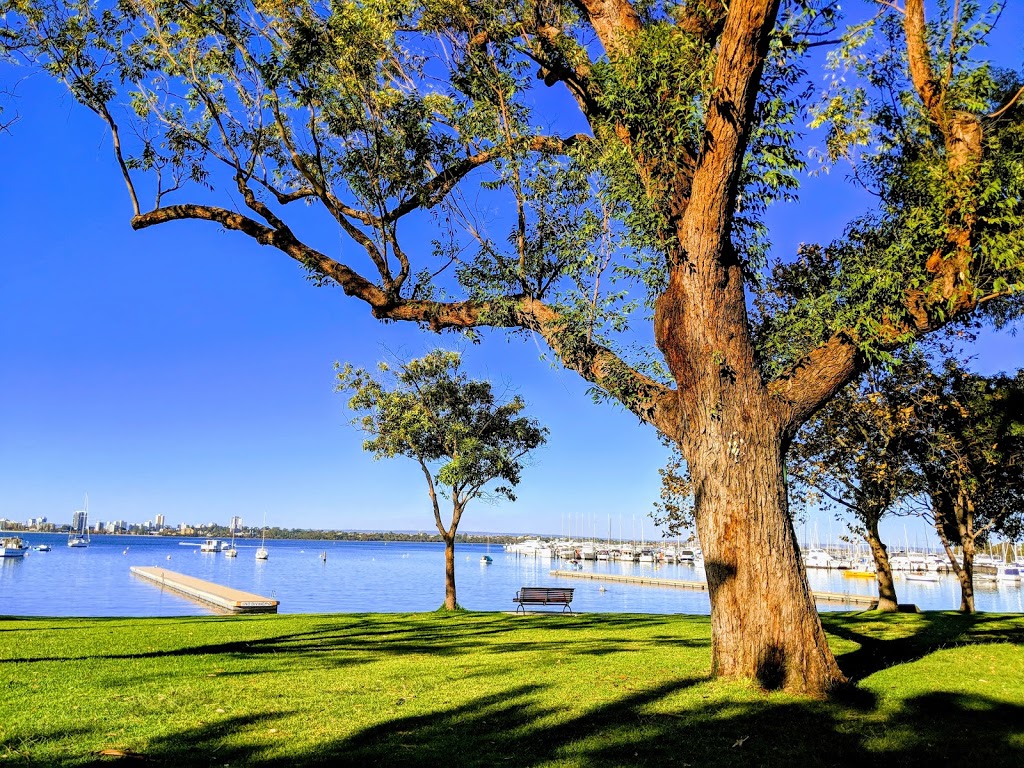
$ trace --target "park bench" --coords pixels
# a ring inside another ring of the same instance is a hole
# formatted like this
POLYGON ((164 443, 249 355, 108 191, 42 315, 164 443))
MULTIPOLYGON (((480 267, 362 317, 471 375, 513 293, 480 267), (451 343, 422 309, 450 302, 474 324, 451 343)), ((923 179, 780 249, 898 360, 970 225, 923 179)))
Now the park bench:
POLYGON ((522 587, 513 599, 518 605, 516 611, 521 609, 525 612, 525 605, 563 605, 563 612, 567 610, 572 613, 570 605, 573 598, 574 588, 552 587, 522 587))

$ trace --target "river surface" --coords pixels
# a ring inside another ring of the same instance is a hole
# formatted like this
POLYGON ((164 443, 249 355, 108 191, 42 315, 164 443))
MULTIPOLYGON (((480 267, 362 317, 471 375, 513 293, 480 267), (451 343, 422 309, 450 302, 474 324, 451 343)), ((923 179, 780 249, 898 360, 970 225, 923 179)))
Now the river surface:
MULTIPOLYGON (((257 541, 237 541, 238 557, 199 552, 200 539, 144 536, 96 536, 89 548, 67 548, 65 535, 22 534, 30 546, 47 543, 54 548, 49 552, 30 551, 24 559, 0 558, 0 616, 178 616, 211 614, 216 611, 130 574, 130 565, 157 566, 280 600, 280 613, 413 612, 434 610, 443 603, 443 547, 440 543, 295 541, 268 540, 269 560, 256 561, 257 541)), ((456 579, 459 604, 470 610, 495 611, 514 610, 512 599, 521 586, 575 586, 572 608, 577 612, 710 613, 707 593, 690 590, 553 577, 549 571, 566 566, 562 561, 506 553, 501 546, 458 545, 456 549, 456 579), (486 566, 479 561, 488 551, 494 562, 486 566)), ((896 585, 900 602, 915 603, 924 610, 955 610, 959 604, 959 586, 954 576, 944 575, 938 583, 908 581, 898 574, 896 585)), ((704 575, 689 565, 658 565, 611 562, 584 562, 583 571, 700 581, 704 575)), ((1023 612, 1024 608, 1021 585, 977 583, 976 605, 980 611, 1023 612)), ((876 595, 873 580, 844 577, 840 571, 811 570, 809 575, 812 590, 876 595)), ((821 610, 852 610, 858 606, 819 604, 821 610)))

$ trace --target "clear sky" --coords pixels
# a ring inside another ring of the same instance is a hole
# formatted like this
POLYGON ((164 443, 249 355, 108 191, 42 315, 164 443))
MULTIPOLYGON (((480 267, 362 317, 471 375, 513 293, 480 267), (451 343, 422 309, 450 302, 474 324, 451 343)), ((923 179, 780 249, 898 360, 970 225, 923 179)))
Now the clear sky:
MULTIPOLYGON (((133 233, 129 203, 103 125, 41 75, 18 82, 13 105, 21 119, 0 139, 3 251, 0 260, 0 516, 22 521, 40 516, 65 524, 88 492, 91 519, 142 521, 163 513, 169 523, 227 522, 238 513, 246 523, 309 528, 432 530, 432 518, 419 468, 405 459, 377 463, 363 453, 343 396, 333 392, 333 361, 369 366, 390 353, 416 357, 438 344, 464 349, 468 370, 522 395, 551 435, 526 472, 515 504, 471 506, 461 527, 466 531, 543 532, 608 531, 654 535, 649 512, 658 492, 658 473, 666 455, 654 432, 620 409, 592 403, 580 378, 541 359, 544 344, 489 334, 481 346, 373 320, 365 306, 334 289, 315 288, 287 257, 205 223, 177 223, 133 233)), ((838 173, 806 186, 801 203, 771 213, 772 237, 779 252, 792 252, 798 242, 824 240, 839 234, 851 215, 850 189, 838 173)), ((1019 340, 1002 333, 984 339, 976 367, 985 372, 1017 369, 1024 359, 1019 340)), ((1024 20, 1008 12, 1005 59, 1024 61, 1024 20)), ((332 234, 316 244, 330 254, 344 254, 351 244, 332 234)), ((829 517, 817 520, 823 539, 829 528, 829 517)), ((889 526, 902 537, 903 520, 889 526)))

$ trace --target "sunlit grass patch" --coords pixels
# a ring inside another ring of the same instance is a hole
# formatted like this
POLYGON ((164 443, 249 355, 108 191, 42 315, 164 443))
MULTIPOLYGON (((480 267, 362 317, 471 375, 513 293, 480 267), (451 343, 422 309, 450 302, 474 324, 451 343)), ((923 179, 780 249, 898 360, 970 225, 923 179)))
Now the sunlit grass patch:
POLYGON ((0 621, 0 760, 70 766, 93 764, 101 750, 120 750, 157 765, 464 765, 609 766, 681 763, 697 765, 865 765, 882 759, 910 765, 981 756, 987 765, 1024 765, 1024 619, 1018 616, 831 614, 823 618, 835 651, 857 684, 826 701, 778 693, 766 694, 747 682, 710 679, 710 627, 708 617, 635 615, 519 616, 463 612, 447 614, 313 615, 194 619, 36 619, 0 621))

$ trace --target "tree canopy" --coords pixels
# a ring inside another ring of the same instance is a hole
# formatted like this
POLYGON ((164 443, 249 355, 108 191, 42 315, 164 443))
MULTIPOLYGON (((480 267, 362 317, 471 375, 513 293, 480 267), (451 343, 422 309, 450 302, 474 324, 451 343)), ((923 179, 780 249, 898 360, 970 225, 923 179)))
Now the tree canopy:
MULTIPOLYGON (((463 329, 487 325, 539 331, 568 365, 675 439, 669 373, 649 353, 613 342, 630 320, 631 297, 647 296, 648 306, 665 290, 679 241, 678 226, 712 148, 714 101, 741 63, 723 55, 728 15, 718 3, 410 2, 406 0, 287 4, 225 0, 206 2, 6 0, 0 42, 9 59, 43 67, 110 126, 139 229, 183 218, 211 221, 286 252, 319 280, 334 282, 368 303, 378 317, 463 329), (340 261, 308 244, 283 213, 297 201, 316 205, 359 247, 340 261), (402 226, 428 210, 438 224, 433 243, 402 243, 402 226), (544 108, 570 104, 577 114, 550 119, 544 108), (543 128, 553 122, 581 130, 553 135, 543 128), (540 85, 563 87, 562 94, 536 94, 540 85), (239 207, 213 202, 223 189, 239 207), (469 202, 473 185, 483 189, 479 205, 469 202), (494 217, 499 206, 515 215, 494 217)), ((1020 285, 1022 148, 1018 76, 976 58, 1002 6, 938 2, 936 18, 926 23, 922 0, 911 0, 903 13, 883 4, 855 4, 846 19, 831 2, 766 3, 762 45, 766 50, 757 98, 746 105, 748 140, 727 195, 731 252, 759 294, 759 359, 767 379, 798 400, 793 384, 825 350, 841 347, 877 356, 992 298, 1013 294, 1020 285), (856 181, 877 196, 878 208, 850 222, 845 238, 804 248, 795 263, 780 262, 764 285, 754 277, 766 261, 765 205, 797 193, 800 174, 816 162, 798 127, 808 112, 827 133, 826 160, 852 160, 856 181), (837 74, 824 94, 808 90, 806 72, 820 43, 832 37, 826 67, 837 74)))

